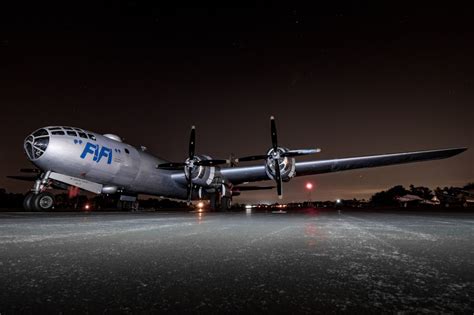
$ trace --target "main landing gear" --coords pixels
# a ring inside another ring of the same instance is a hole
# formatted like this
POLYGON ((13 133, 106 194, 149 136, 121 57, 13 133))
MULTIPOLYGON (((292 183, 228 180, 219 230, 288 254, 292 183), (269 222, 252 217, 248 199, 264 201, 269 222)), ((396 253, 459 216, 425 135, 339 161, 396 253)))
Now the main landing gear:
POLYGON ((226 211, 230 211, 232 204, 232 198, 230 197, 224 196, 220 197, 218 193, 213 193, 210 198, 210 207, 211 211, 221 211, 225 212, 226 211))
POLYGON ((49 176, 51 172, 49 171, 45 173, 40 177, 36 181, 33 190, 27 194, 24 200, 23 204, 24 210, 35 211, 46 211, 51 210, 54 206, 55 201, 54 197, 51 193, 44 191, 47 189, 49 182, 49 176))

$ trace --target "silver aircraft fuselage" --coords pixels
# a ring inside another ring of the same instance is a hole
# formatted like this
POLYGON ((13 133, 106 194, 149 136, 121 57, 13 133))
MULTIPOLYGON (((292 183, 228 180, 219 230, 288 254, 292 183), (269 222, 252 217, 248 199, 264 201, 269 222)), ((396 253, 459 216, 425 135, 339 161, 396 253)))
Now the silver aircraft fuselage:
POLYGON ((128 144, 122 142, 118 136, 108 134, 103 135, 78 128, 64 127, 45 127, 36 131, 25 139, 25 150, 31 162, 43 171, 50 171, 99 183, 106 187, 116 187, 121 191, 154 195, 184 199, 186 198, 186 186, 172 179, 173 171, 157 169, 156 166, 166 161, 128 144))

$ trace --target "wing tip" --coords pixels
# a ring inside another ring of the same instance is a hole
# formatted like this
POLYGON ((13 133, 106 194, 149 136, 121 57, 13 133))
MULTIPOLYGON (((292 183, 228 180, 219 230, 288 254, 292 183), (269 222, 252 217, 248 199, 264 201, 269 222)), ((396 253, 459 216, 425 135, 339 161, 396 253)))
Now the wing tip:
POLYGON ((468 151, 468 147, 461 147, 457 148, 452 148, 443 150, 443 151, 447 151, 447 153, 451 156, 457 155, 466 151, 467 149, 468 151))

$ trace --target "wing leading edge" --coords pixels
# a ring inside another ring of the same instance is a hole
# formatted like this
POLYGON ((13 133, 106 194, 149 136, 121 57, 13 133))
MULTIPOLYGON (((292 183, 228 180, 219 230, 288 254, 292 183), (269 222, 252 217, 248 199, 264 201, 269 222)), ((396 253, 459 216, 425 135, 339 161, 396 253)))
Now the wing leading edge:
MULTIPOLYGON (((446 149, 398 153, 346 158, 326 160, 322 160, 299 162, 296 163, 296 176, 310 175, 341 171, 361 168, 365 168, 417 162, 431 160, 448 158, 463 152, 468 148, 451 148, 446 149)), ((235 185, 240 183, 267 180, 269 179, 265 171, 265 165, 241 167, 226 168, 221 170, 222 175, 235 185)))

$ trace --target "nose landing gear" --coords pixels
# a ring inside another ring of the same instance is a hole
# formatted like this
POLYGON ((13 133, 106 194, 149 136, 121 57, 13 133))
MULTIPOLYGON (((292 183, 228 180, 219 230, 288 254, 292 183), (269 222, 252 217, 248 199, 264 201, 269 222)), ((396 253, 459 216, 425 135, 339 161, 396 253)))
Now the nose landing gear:
POLYGON ((24 200, 23 207, 24 205, 25 210, 42 211, 47 211, 52 209, 54 205, 55 199, 54 201, 54 197, 51 193, 47 192, 42 192, 38 194, 34 193, 35 192, 31 192, 29 193, 28 193, 24 200))
POLYGON ((42 211, 46 211, 51 210, 54 206, 55 201, 54 196, 50 193, 45 191, 49 183, 48 179, 51 172, 49 171, 44 173, 41 177, 36 180, 33 190, 27 194, 24 200, 23 205, 25 210, 42 211))

